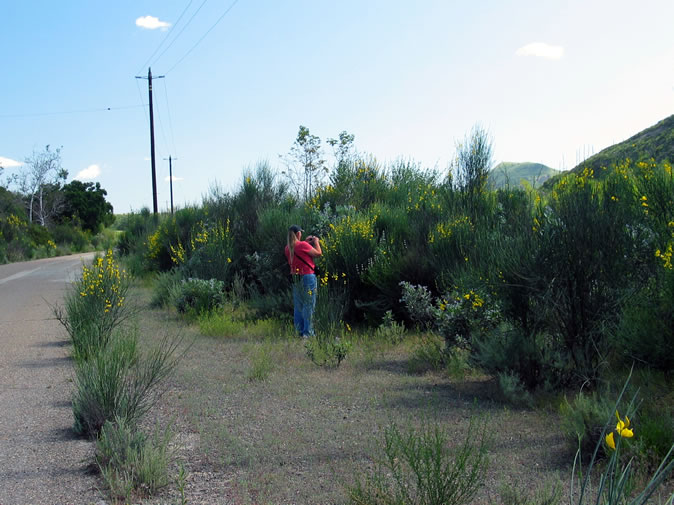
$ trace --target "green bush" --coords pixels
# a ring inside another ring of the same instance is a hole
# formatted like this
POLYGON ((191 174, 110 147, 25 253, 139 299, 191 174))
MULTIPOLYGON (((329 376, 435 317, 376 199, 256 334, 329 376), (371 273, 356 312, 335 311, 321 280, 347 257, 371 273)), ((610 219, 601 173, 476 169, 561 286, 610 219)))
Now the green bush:
POLYGON ((319 366, 325 366, 335 368, 339 366, 349 353, 352 347, 351 342, 338 337, 334 337, 329 335, 318 335, 308 339, 305 343, 305 350, 307 355, 313 363, 319 366))
POLYGON ((74 420, 74 429, 77 434, 92 437, 96 436, 107 421, 123 419, 130 428, 135 428, 143 417, 157 401, 161 392, 157 387, 172 373, 179 359, 177 352, 180 340, 165 338, 159 346, 142 355, 137 351, 137 336, 134 332, 124 331, 112 337, 107 346, 101 348, 87 360, 77 364, 75 370, 75 390, 72 401, 74 420))
POLYGON ((375 339, 393 344, 397 344, 403 341, 405 334, 405 328, 404 324, 398 322, 394 319, 392 311, 388 310, 382 319, 382 323, 376 328, 374 335, 375 339))
POLYGON ((610 418, 614 410, 615 401, 609 400, 598 392, 586 393, 580 392, 570 403, 566 398, 560 407, 560 413, 562 417, 561 428, 570 448, 574 450, 580 449, 581 453, 588 457, 598 444, 602 444, 602 438, 606 424, 606 420, 610 418))
POLYGON ((187 313, 197 315, 209 312, 216 308, 221 306, 224 302, 224 283, 215 279, 206 280, 190 278, 182 281, 174 286, 171 292, 171 297, 178 312, 182 314, 187 313))
POLYGON ((617 329, 617 351, 621 356, 622 360, 628 364, 635 362, 639 367, 653 368, 667 372, 674 370, 674 302, 674 270, 662 268, 658 279, 654 278, 640 291, 634 296, 627 300, 623 315, 617 329))
POLYGON ((170 483, 169 470, 172 455, 168 445, 172 435, 168 429, 162 434, 158 429, 149 437, 128 424, 124 418, 117 418, 105 423, 96 442, 95 460, 110 494, 113 499, 120 499, 130 502, 131 495, 145 496, 153 494, 170 483))
POLYGON ((541 388, 549 391, 558 388, 565 378, 571 374, 569 359, 556 339, 549 335, 543 334, 527 334, 520 328, 511 326, 506 323, 491 331, 484 333, 473 339, 473 348, 472 361, 486 372, 494 375, 507 374, 517 378, 519 382, 529 391, 541 388))
POLYGON ((151 307, 166 307, 171 306, 174 302, 172 298, 173 293, 177 292, 177 287, 184 278, 183 272, 178 269, 173 269, 166 272, 158 272, 156 275, 152 290, 152 297, 150 303, 151 307))
POLYGON ((463 444, 453 451, 448 448, 449 441, 456 437, 437 426, 425 426, 420 431, 412 428, 402 431, 394 424, 384 430, 383 456, 375 462, 374 470, 362 480, 358 478, 356 483, 349 491, 350 503, 361 505, 451 505, 468 504, 484 481, 488 467, 487 453, 490 442, 486 433, 486 424, 477 428, 475 422, 471 422, 463 444))

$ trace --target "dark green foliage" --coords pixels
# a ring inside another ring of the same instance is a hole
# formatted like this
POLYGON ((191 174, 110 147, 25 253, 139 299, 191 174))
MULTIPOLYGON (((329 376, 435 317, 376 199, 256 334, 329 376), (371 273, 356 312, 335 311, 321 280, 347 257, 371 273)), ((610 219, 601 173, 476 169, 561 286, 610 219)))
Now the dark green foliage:
POLYGON ((224 298, 224 283, 215 279, 206 280, 189 278, 178 283, 174 284, 170 297, 179 313, 183 314, 188 313, 197 315, 209 312, 222 305, 224 298))
MULTIPOLYGON (((291 301, 284 249, 289 224, 300 224, 308 234, 321 236, 323 254, 316 262, 322 270, 319 291, 328 283, 337 283, 346 291, 341 320, 377 326, 387 311, 406 324, 416 320, 444 337, 447 350, 459 346, 488 372, 500 377, 505 388, 547 389, 588 383, 593 388, 607 365, 632 358, 664 368, 671 367, 667 321, 671 320, 671 289, 666 289, 664 270, 671 266, 671 248, 674 244, 674 185, 669 164, 624 162, 599 174, 588 170, 560 178, 543 193, 530 188, 489 191, 485 182, 491 163, 491 144, 488 134, 478 126, 457 149, 457 163, 442 181, 438 172, 420 170, 413 162, 397 161, 387 167, 370 158, 359 158, 344 151, 325 186, 312 187, 313 197, 301 200, 277 179, 266 163, 246 172, 240 187, 230 195, 214 187, 201 206, 185 210, 138 235, 127 232, 119 248, 142 251, 136 264, 146 262, 153 271, 179 267, 184 276, 222 279, 227 293, 248 299, 261 315, 290 317, 291 301), (231 236, 228 250, 199 245, 204 233, 229 220, 231 236), (405 311, 401 281, 427 288, 426 308, 405 311), (435 312, 423 322, 419 319, 425 312, 435 312)), ((349 147, 349 135, 332 142, 349 147)))
POLYGON ((627 364, 634 362, 639 366, 653 368, 665 371, 674 371, 674 270, 662 269, 662 275, 659 283, 654 279, 637 294, 625 301, 625 309, 617 329, 617 351, 627 364))
POLYGON ((105 200, 107 193, 98 183, 87 182, 85 183, 75 180, 63 187, 64 200, 65 208, 60 214, 61 219, 68 218, 75 220, 81 223, 83 229, 88 230, 93 233, 99 231, 102 226, 109 226, 114 221, 113 208, 111 204, 105 200))

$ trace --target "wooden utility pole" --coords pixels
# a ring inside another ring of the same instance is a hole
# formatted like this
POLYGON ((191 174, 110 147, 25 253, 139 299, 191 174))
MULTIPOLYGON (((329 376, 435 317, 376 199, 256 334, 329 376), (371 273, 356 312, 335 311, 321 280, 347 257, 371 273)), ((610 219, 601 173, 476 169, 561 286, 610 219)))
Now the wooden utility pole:
MULTIPOLYGON (((148 68, 148 74, 147 78, 148 82, 149 106, 150 128, 151 159, 153 202, 153 209, 155 216, 158 212, 157 193, 155 155, 154 127, 153 114, 152 82, 152 77, 151 68, 148 68)), ((154 79, 163 78, 165 76, 158 76, 154 79)), ((141 79, 146 77, 136 76, 136 78, 141 79)))
MULTIPOLYGON (((169 164, 169 171, 170 193, 170 202, 171 214, 175 213, 174 212, 173 199, 173 191, 172 184, 173 180, 172 171, 172 158, 170 154, 168 158, 169 164)), ((166 160, 166 158, 163 159, 166 160)))

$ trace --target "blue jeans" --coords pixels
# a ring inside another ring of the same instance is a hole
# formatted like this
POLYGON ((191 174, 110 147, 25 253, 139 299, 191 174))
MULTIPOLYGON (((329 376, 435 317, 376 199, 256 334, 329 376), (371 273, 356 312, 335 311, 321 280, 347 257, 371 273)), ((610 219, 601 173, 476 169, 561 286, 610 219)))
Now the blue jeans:
POLYGON ((312 318, 316 302, 317 292, 317 278, 313 273, 294 277, 293 288, 294 314, 294 324, 296 329, 300 336, 305 336, 309 337, 314 335, 312 323, 312 318))

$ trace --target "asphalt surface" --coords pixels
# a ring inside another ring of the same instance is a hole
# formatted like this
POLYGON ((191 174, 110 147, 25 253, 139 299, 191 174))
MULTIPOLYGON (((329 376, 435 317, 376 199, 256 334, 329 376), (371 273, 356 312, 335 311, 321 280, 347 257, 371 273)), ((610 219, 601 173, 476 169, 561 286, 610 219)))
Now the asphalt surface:
POLYGON ((69 282, 78 276, 83 261, 90 262, 93 253, 5 265, 0 265, 0 505, 89 504, 101 502, 101 494, 96 490, 97 478, 86 471, 93 454, 93 443, 74 437, 72 430, 71 399, 73 368, 65 332, 53 315, 51 306, 61 301, 69 282))

